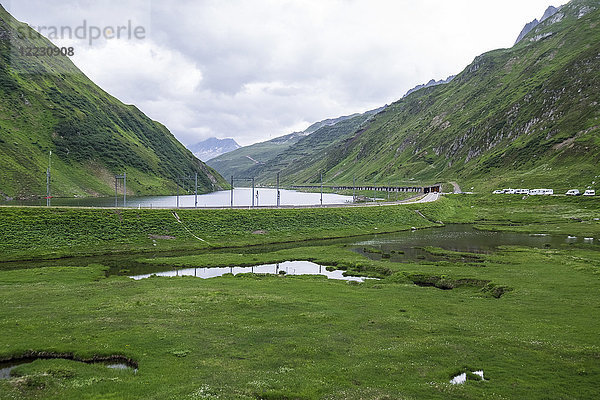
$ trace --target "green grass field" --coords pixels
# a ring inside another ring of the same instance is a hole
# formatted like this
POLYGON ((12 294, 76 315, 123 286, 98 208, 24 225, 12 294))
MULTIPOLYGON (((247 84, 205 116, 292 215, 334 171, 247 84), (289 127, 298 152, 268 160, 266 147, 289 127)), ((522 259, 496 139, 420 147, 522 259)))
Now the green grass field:
POLYGON ((414 212, 419 209, 435 217, 436 221, 446 217, 458 221, 463 213, 461 203, 450 198, 437 203, 415 205, 328 209, 234 210, 176 210, 180 223, 173 214, 174 210, 97 209, 0 207, 0 261, 12 260, 105 254, 117 252, 150 252, 176 250, 189 250, 299 241, 313 239, 344 237, 375 233, 391 232, 437 225, 414 212))
MULTIPOLYGON (((31 264, 22 260, 22 268, 0 271, 0 359, 36 352, 68 353, 82 359, 116 355, 136 360, 139 370, 111 370, 102 365, 66 360, 41 360, 14 368, 11 379, 0 381, 0 399, 42 398, 47 399, 572 399, 595 399, 600 395, 599 282, 600 253, 597 246, 566 246, 560 249, 505 247, 491 254, 476 255, 481 263, 458 262, 465 254, 427 247, 427 251, 447 258, 443 261, 405 264, 370 260, 343 244, 309 241, 277 245, 278 249, 253 252, 251 248, 209 251, 205 245, 197 245, 204 254, 139 254, 139 261, 170 266, 228 266, 291 260, 311 260, 345 269, 350 273, 381 278, 360 283, 329 280, 323 277, 232 275, 204 280, 191 277, 157 277, 136 281, 120 276, 107 276, 99 255, 75 267, 63 267, 59 258, 52 267, 27 268, 31 264), (458 373, 484 370, 485 381, 468 380, 464 385, 450 385, 450 378, 458 373)), ((305 239, 373 232, 377 224, 381 230, 410 228, 417 207, 431 220, 475 223, 482 229, 500 229, 600 236, 600 208, 596 199, 495 197, 456 195, 430 205, 330 210, 218 210, 210 216, 215 225, 209 229, 203 212, 179 215, 196 235, 212 232, 211 242, 222 247, 282 241, 280 235, 297 229, 305 239), (259 227, 270 231, 267 235, 247 233, 259 227)), ((26 245, 42 254, 57 246, 55 255, 98 254, 96 246, 121 252, 150 249, 149 233, 183 235, 161 210, 121 210, 122 221, 112 210, 57 210, 2 208, 3 256, 24 257, 26 245), (86 231, 102 240, 96 243, 80 237, 86 231), (56 233, 56 242, 45 241, 49 231, 56 233), (68 220, 70 235, 59 232, 68 220), (28 240, 11 238, 21 232, 28 240)), ((193 243, 187 239, 153 239, 172 250, 190 249, 193 243)))

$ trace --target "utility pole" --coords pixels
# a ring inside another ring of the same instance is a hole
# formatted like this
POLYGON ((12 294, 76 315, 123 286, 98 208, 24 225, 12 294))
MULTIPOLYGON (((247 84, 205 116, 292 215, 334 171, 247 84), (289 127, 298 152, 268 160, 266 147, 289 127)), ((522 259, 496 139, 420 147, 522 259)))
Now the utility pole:
POLYGON ((321 207, 323 204, 323 174, 321 170, 320 175, 320 201, 321 207))
POLYGON ((281 207, 280 206, 280 174, 278 171, 277 176, 277 208, 281 207))
POLYGON ((51 157, 52 153, 50 150, 49 155, 49 159, 48 166, 46 174, 47 181, 46 206, 49 207, 51 206, 51 187, 50 189, 51 181, 51 157))
POLYGON ((373 200, 376 204, 377 199, 376 201, 376 180, 374 180, 374 186, 373 191, 374 197, 373 195, 373 200))
POLYGON ((390 183, 388 180, 387 193, 387 200, 389 203, 390 197, 390 183))
POLYGON ((119 180, 123 180, 123 184, 124 192, 123 196, 124 202, 123 207, 126 207, 126 173, 123 173, 123 175, 115 175, 115 208, 118 207, 118 182, 119 180))
POLYGON ((230 196, 231 208, 233 208, 234 204, 234 177, 235 176, 231 175, 231 192, 230 196))
POLYGON ((124 200, 123 207, 126 208, 126 200, 127 202, 126 193, 126 172, 123 173, 124 191, 124 200))
POLYGON ((195 176, 195 208, 197 208, 198 202, 198 174, 196 171, 195 176))

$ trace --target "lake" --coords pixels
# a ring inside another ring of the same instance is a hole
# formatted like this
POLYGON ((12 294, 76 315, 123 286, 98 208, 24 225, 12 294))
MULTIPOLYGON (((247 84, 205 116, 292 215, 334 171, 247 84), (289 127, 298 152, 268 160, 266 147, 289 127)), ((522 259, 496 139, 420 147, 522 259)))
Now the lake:
MULTIPOLYGON (((254 206, 277 206, 277 189, 261 188, 255 189, 253 197, 252 188, 235 188, 233 194, 235 207, 250 207, 254 198, 254 206)), ((309 206, 320 205, 321 194, 301 192, 292 190, 280 189, 280 206, 309 206)), ((177 208, 177 196, 147 196, 143 197, 127 197, 127 207, 136 208, 177 208)), ((58 198, 52 199, 52 206, 93 207, 115 207, 115 197, 106 197, 104 198, 58 198)), ((198 207, 229 207, 231 203, 231 190, 198 195, 198 207)), ((323 205, 343 204, 352 202, 352 196, 346 196, 330 193, 323 193, 323 205)), ((46 199, 37 199, 35 200, 16 200, 0 203, 8 205, 39 206, 46 206, 46 199)), ((195 195, 180 195, 179 200, 179 208, 195 207, 195 195)), ((123 195, 117 197, 119 207, 123 207, 123 195)))

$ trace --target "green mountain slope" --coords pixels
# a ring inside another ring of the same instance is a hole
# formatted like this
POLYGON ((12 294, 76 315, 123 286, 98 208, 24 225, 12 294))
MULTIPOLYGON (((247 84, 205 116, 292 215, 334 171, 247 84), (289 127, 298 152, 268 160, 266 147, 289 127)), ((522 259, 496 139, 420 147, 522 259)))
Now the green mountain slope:
MULTIPOLYGON (((259 183, 267 183, 271 184, 275 182, 277 173, 280 172, 280 179, 285 176, 284 182, 289 182, 289 177, 298 172, 308 169, 325 156, 339 143, 355 134, 355 132, 365 125, 372 116, 371 112, 358 115, 339 121, 332 125, 326 125, 321 127, 309 135, 302 138, 282 152, 264 164, 257 165, 247 171, 249 175, 257 177, 259 183)), ((318 179, 318 172, 314 177, 315 181, 318 179)))
POLYGON ((232 175, 240 177, 255 177, 258 183, 274 183, 278 172, 286 176, 310 166, 314 161, 314 156, 352 135, 358 129, 370 119, 379 109, 364 113, 324 120, 313 124, 302 133, 294 133, 263 142, 241 148, 208 161, 207 164, 214 168, 226 177, 232 175))
POLYGON ((240 148, 207 161, 208 165, 216 170, 223 176, 227 178, 233 175, 237 177, 251 177, 249 170, 258 165, 264 164, 284 151, 297 142, 303 137, 303 133, 293 133, 267 141, 240 148))
POLYGON ((23 197, 44 195, 49 152, 52 151, 52 191, 54 196, 93 195, 108 195, 114 192, 114 174, 128 172, 127 190, 131 194, 165 194, 174 193, 177 176, 199 174, 199 184, 204 193, 226 186, 224 180, 213 170, 194 157, 162 124, 151 120, 134 106, 124 104, 105 92, 91 81, 65 56, 29 56, 21 53, 20 48, 36 47, 55 48, 53 44, 18 21, 0 7, 0 196, 23 197))
POLYGON ((351 137, 314 155, 312 164, 283 178, 284 182, 295 183, 314 182, 319 171, 324 171, 329 182, 350 183, 354 177, 361 182, 401 182, 413 179, 426 184, 454 180, 483 189, 495 186, 529 187, 546 186, 557 189, 588 186, 600 180, 600 130, 600 5, 598 1, 574 0, 533 30, 516 47, 489 52, 478 57, 450 83, 420 90, 393 104, 373 118, 366 129, 358 131, 351 137))

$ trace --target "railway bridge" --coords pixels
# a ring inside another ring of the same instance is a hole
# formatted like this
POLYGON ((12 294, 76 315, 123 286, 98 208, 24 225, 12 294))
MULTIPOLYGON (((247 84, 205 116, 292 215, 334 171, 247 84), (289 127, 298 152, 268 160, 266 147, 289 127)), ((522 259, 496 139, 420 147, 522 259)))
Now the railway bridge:
POLYGON ((441 183, 436 185, 428 186, 355 186, 333 185, 292 185, 290 189, 316 189, 345 190, 372 191, 370 192, 390 192, 394 193, 399 192, 405 192, 422 193, 426 194, 431 193, 437 193, 441 192, 441 183))

